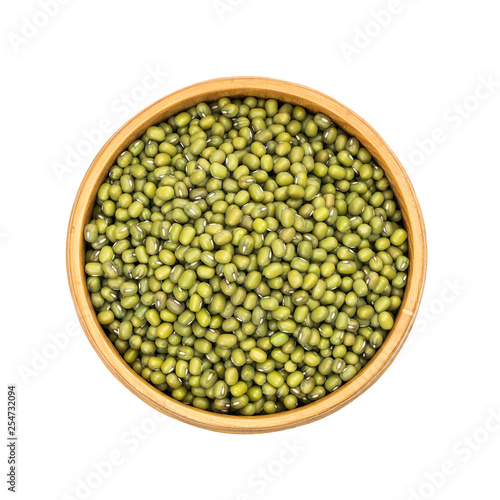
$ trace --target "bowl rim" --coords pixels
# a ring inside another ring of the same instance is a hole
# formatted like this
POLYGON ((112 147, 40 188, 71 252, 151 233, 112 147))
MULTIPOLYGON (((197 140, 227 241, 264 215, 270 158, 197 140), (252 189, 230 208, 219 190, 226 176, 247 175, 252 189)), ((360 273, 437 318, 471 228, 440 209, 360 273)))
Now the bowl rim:
POLYGON ((422 297, 425 281, 427 262, 426 232, 422 213, 415 192, 407 174, 397 157, 376 131, 363 119, 350 109, 326 94, 299 84, 263 77, 228 77, 205 81, 189 86, 163 97, 141 111, 123 125, 103 146, 90 165, 79 187, 71 213, 67 232, 66 255, 68 281, 72 297, 79 320, 90 343, 106 366, 121 383, 142 400, 157 410, 178 420, 200 427, 220 432, 239 433, 260 433, 287 429, 320 419, 342 408, 369 388, 388 368, 402 347, 414 323, 422 297), (134 371, 124 360, 109 340, 98 321, 87 290, 84 269, 85 247, 83 228, 90 218, 97 190, 120 152, 127 148, 131 142, 142 135, 148 127, 163 120, 202 101, 212 101, 222 97, 238 98, 248 96, 272 98, 302 106, 313 113, 321 112, 331 117, 337 125, 360 140, 384 171, 390 183, 403 215, 403 220, 408 233, 409 251, 411 262, 404 296, 392 330, 376 353, 355 377, 321 399, 295 409, 271 415, 247 416, 219 414, 199 409, 176 400, 157 389, 134 371))

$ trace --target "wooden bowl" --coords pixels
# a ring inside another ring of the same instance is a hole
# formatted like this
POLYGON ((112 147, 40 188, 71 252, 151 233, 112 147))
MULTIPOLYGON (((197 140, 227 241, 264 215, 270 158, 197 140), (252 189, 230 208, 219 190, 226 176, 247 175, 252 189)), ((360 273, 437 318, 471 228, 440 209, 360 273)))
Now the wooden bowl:
POLYGON ((67 242, 67 264, 69 284, 79 320, 90 342, 104 363, 117 379, 141 399, 160 412, 192 425, 216 431, 234 433, 260 433, 286 429, 318 420, 342 408, 371 386, 387 369, 402 347, 414 322, 423 292, 427 261, 426 235, 422 214, 412 185, 403 167, 393 152, 372 127, 355 113, 329 96, 304 86, 274 79, 251 77, 217 79, 200 83, 183 89, 161 99, 138 114, 117 131, 103 147, 94 159, 81 184, 70 217, 67 242), (110 342, 98 321, 87 290, 84 270, 85 248, 83 229, 90 220, 98 189, 105 178, 119 153, 144 133, 149 126, 156 124, 202 101, 212 101, 224 96, 235 98, 250 96, 261 98, 273 98, 296 105, 300 105, 312 112, 320 112, 329 116, 343 129, 359 139, 383 169, 391 185, 402 212, 408 235, 411 263, 403 301, 392 330, 369 363, 351 380, 332 393, 317 401, 304 406, 277 414, 251 417, 219 414, 194 408, 176 400, 158 390, 140 376, 128 365, 110 342))

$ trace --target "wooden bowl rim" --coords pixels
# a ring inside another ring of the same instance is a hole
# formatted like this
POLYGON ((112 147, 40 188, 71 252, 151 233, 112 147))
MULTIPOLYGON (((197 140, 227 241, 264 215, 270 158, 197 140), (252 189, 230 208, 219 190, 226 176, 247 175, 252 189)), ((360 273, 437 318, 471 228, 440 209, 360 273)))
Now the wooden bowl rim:
POLYGON ((70 217, 67 239, 67 268, 69 285, 79 320, 89 341, 105 365, 121 383, 137 396, 156 410, 184 422, 214 431, 234 433, 260 433, 287 429, 320 419, 342 408, 370 387, 387 369, 402 347, 414 322, 421 301, 425 280, 427 261, 426 233, 422 214, 415 192, 406 172, 392 150, 371 126, 357 114, 331 97, 305 86, 285 81, 260 77, 230 77, 206 81, 189 86, 160 99, 140 112, 121 127, 105 144, 90 165, 79 188, 70 217), (142 135, 148 127, 200 102, 215 100, 224 96, 236 98, 250 96, 271 98, 300 105, 313 112, 322 112, 329 116, 342 128, 359 139, 386 173, 402 212, 408 235, 411 264, 403 301, 392 330, 373 358, 353 379, 320 400, 298 408, 277 414, 250 417, 217 414, 184 404, 159 391, 135 372, 122 358, 111 343, 98 322, 87 291, 84 270, 85 243, 83 237, 83 228, 89 220, 98 187, 102 182, 117 156, 131 142, 142 135))

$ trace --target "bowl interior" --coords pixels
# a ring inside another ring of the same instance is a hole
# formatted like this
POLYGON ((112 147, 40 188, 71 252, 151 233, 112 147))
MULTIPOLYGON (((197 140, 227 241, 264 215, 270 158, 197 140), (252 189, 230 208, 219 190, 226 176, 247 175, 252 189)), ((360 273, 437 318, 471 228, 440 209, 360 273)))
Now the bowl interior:
POLYGON ((376 132, 361 118, 348 108, 322 93, 303 86, 278 80, 251 77, 218 79, 193 85, 161 99, 138 114, 117 131, 96 156, 82 182, 73 207, 68 230, 67 251, 68 279, 76 310, 85 333, 96 351, 111 372, 136 395, 155 409, 180 420, 201 427, 222 432, 245 433, 266 432, 285 429, 317 420, 343 407, 373 384, 389 366, 403 345, 414 322, 423 291, 427 261, 426 239, 423 218, 416 196, 408 176, 393 152, 376 132), (122 358, 111 343, 98 321, 87 290, 84 270, 85 250, 83 228, 90 220, 99 187, 114 164, 117 156, 134 140, 141 136, 148 128, 200 102, 217 100, 221 97, 243 98, 248 96, 271 98, 301 106, 314 113, 324 113, 343 129, 360 140, 385 172, 400 208, 408 234, 410 265, 405 293, 392 330, 374 356, 353 379, 322 399, 304 406, 277 414, 251 417, 216 414, 186 405, 159 391, 135 372, 122 358))

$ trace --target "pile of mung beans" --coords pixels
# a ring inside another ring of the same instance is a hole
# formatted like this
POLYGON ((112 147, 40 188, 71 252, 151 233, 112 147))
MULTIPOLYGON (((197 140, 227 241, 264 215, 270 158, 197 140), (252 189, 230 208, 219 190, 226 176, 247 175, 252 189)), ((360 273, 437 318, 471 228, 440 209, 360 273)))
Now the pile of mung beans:
POLYGON ((172 397, 197 408, 225 414, 260 415, 290 410, 320 399, 354 377, 373 356, 393 326, 403 296, 409 264, 407 234, 402 223, 402 216, 386 176, 365 148, 324 114, 312 114, 302 107, 269 99, 249 97, 242 99, 222 98, 215 102, 202 103, 151 127, 120 154, 98 192, 92 219, 85 227, 87 285, 98 319, 122 358, 143 378, 172 397))

